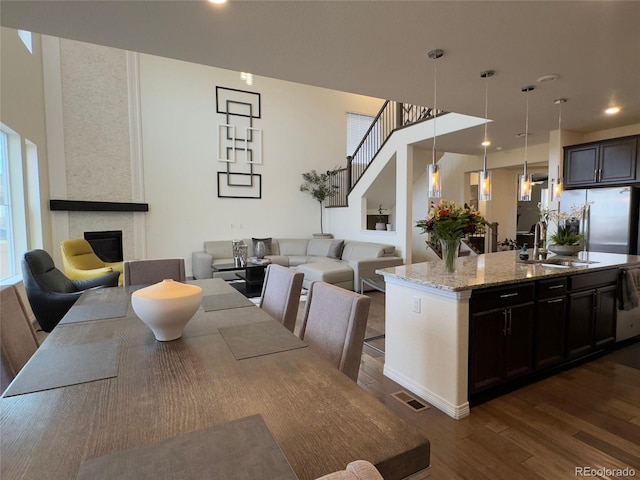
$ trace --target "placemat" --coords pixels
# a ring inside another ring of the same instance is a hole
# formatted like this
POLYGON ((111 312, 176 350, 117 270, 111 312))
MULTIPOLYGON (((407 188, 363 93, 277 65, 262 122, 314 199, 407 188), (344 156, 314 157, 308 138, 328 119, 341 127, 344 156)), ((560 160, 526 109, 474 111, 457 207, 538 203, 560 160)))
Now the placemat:
POLYGON ((117 376, 121 341, 113 341, 52 348, 38 349, 23 369, 9 386, 4 395, 6 397, 46 390, 78 384, 117 376))
POLYGON ((104 319, 126 317, 128 308, 128 300, 119 302, 88 304, 80 305, 76 304, 68 311, 59 323, 64 324, 76 323, 84 321, 100 320, 104 319))
POLYGON ((237 360, 270 354, 295 349, 306 347, 307 345, 278 322, 273 320, 259 322, 229 327, 219 329, 220 333, 237 360))
POLYGON ((206 312, 251 306, 255 306, 249 299, 235 292, 227 293, 213 295, 208 295, 202 298, 202 304, 203 308, 206 312))
POLYGON ((133 448, 117 453, 84 461, 80 466, 77 480, 99 480, 104 479, 137 480, 142 478, 165 479, 180 479, 269 480, 297 480, 296 476, 279 446, 260 415, 253 415, 196 431, 171 437, 167 439, 133 448))

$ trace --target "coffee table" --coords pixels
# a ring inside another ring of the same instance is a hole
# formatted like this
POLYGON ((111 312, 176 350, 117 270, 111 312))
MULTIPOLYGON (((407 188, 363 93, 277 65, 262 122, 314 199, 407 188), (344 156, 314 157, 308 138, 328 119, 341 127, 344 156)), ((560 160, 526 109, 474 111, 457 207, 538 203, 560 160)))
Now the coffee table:
POLYGON ((212 266, 214 272, 236 272, 236 276, 244 282, 230 282, 231 286, 242 293, 249 298, 257 297, 261 295, 265 275, 265 271, 270 262, 259 264, 254 264, 249 261, 244 267, 237 267, 234 263, 218 264, 212 266))

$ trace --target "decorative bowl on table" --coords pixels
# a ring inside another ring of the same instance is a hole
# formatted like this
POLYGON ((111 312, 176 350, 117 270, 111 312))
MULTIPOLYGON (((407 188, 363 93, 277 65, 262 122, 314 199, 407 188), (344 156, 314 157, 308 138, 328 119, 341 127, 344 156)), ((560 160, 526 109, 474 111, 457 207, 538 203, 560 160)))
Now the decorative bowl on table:
POLYGON ((577 254, 584 249, 582 245, 559 245, 551 244, 547 246, 548 250, 557 255, 562 256, 572 256, 577 254))
POLYGON ((166 279, 161 282, 138 290, 132 293, 131 301, 134 312, 152 331, 157 341, 170 341, 181 337, 184 328, 197 311, 202 301, 202 288, 197 286, 174 281, 175 280, 166 279))

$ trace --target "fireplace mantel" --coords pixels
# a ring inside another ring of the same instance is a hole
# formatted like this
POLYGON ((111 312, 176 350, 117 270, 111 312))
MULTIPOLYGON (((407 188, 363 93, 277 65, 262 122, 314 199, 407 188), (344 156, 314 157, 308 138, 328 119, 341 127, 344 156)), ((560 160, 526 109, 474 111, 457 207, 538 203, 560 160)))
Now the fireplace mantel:
POLYGON ((115 202, 87 201, 67 200, 52 200, 50 202, 50 211, 97 211, 122 212, 145 212, 149 211, 149 206, 147 203, 115 202))

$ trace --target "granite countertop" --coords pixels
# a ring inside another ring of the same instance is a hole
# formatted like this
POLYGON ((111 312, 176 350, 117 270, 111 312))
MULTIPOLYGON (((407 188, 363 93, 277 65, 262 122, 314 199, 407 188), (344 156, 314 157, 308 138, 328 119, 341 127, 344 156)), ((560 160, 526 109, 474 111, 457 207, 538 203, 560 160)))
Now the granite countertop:
POLYGON ((640 265, 640 256, 632 255, 594 252, 588 252, 587 257, 582 251, 579 257, 561 257, 550 255, 548 261, 574 260, 572 265, 547 265, 519 261, 519 251, 515 250, 457 258, 456 272, 452 274, 443 272, 444 261, 437 261, 420 263, 376 270, 376 273, 383 275, 385 279, 393 278, 435 288, 451 291, 462 291, 482 287, 496 286, 567 275, 630 265, 640 265))

